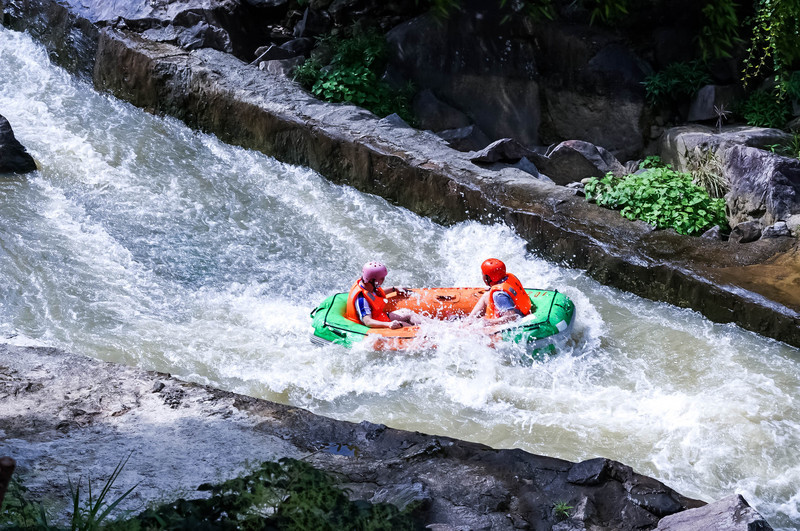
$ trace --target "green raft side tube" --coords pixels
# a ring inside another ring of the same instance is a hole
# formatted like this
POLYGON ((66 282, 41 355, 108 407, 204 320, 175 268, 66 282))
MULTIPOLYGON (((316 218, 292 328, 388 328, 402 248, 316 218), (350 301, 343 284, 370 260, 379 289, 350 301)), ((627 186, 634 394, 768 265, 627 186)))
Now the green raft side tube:
MULTIPOLYGON (((523 344, 530 353, 534 354, 540 351, 552 350, 555 344, 565 339, 570 335, 574 321, 575 308, 573 302, 563 294, 557 291, 526 289, 535 308, 533 313, 495 333, 501 335, 502 340, 523 344)), ((364 339, 369 331, 369 327, 350 321, 344 317, 348 293, 338 293, 328 297, 316 308, 311 312, 313 331, 311 342, 320 345, 332 343, 350 347, 364 339)))
POLYGON ((354 343, 361 341, 366 337, 369 327, 349 320, 344 317, 348 297, 348 293, 338 293, 328 297, 315 309, 311 312, 313 331, 311 339, 312 343, 319 345, 331 343, 352 347, 354 343))
POLYGON ((557 291, 525 289, 535 307, 533 313, 520 320, 509 324, 508 328, 503 329, 494 333, 500 334, 503 340, 525 345, 528 353, 532 356, 544 353, 554 353, 556 344, 566 340, 571 334, 574 323, 575 311, 574 303, 565 295, 557 291))

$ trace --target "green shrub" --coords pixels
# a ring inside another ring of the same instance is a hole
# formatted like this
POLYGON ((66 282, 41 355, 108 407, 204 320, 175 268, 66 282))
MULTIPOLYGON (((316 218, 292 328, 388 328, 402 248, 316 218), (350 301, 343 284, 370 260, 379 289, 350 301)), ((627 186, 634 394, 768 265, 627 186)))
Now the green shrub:
POLYGON ((644 172, 617 178, 610 173, 601 179, 593 178, 585 185, 586 199, 605 207, 620 210, 621 215, 631 220, 642 220, 659 229, 672 228, 679 233, 692 235, 699 234, 716 225, 727 227, 727 221, 725 213, 725 203, 723 199, 712 199, 706 191, 692 182, 692 176, 687 173, 679 173, 669 168, 658 167, 648 169, 644 172))
POLYGON ((783 128, 786 123, 790 115, 789 102, 775 95, 763 90, 756 90, 739 106, 739 113, 748 124, 759 127, 783 128))
POLYGON ((47 516, 45 511, 41 504, 33 502, 28 499, 28 489, 12 478, 0 511, 0 529, 6 530, 29 529, 34 529, 45 530, 49 528, 47 521, 47 516))
POLYGON ((738 35, 739 20, 736 11, 736 4, 731 0, 709 0, 702 10, 705 23, 697 37, 697 42, 703 59, 731 58, 730 52, 735 44, 742 42, 738 35))
POLYGON ((266 462, 253 473, 215 485, 203 485, 198 489, 210 492, 210 498, 187 501, 183 499, 148 510, 128 521, 119 523, 113 527, 126 530, 155 529, 215 529, 219 530, 250 529, 271 529, 294 530, 323 529, 332 531, 357 529, 370 530, 412 530, 420 528, 408 513, 415 508, 412 504, 404 513, 388 503, 373 504, 363 501, 350 501, 345 490, 338 488, 332 477, 302 461, 285 458, 277 462, 266 462))
POLYGON ((330 46, 334 51, 330 65, 324 67, 315 59, 311 58, 295 69, 294 79, 318 97, 330 102, 349 102, 365 108, 382 117, 395 112, 411 124, 413 120, 410 110, 410 100, 414 88, 408 87, 397 91, 379 79, 386 66, 386 42, 382 35, 374 31, 363 32, 351 31, 349 37, 328 36, 320 40, 320 45, 330 46))
POLYGON ((648 101, 655 106, 660 106, 679 101, 690 97, 705 85, 709 84, 712 80, 705 65, 697 60, 690 62, 679 62, 670 64, 663 70, 647 77, 643 83, 648 101))

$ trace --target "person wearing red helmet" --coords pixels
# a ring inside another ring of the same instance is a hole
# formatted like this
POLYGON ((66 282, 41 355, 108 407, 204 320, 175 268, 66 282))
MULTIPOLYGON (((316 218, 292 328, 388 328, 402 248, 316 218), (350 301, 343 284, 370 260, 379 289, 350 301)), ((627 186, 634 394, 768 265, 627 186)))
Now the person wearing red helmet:
POLYGON ((505 264, 497 259, 491 258, 484 261, 481 266, 484 281, 489 289, 481 298, 470 313, 469 318, 475 318, 484 317, 485 324, 494 325, 506 323, 527 315, 531 313, 532 305, 530 298, 517 277, 507 272, 505 264))
POLYGON ((372 328, 388 328, 395 329, 407 325, 420 325, 424 319, 409 309, 400 309, 386 313, 385 308, 387 303, 386 296, 390 293, 395 293, 402 296, 408 293, 404 288, 392 287, 385 290, 381 287, 388 273, 386 266, 379 262, 373 261, 363 265, 361 277, 356 280, 349 293, 345 318, 372 328))

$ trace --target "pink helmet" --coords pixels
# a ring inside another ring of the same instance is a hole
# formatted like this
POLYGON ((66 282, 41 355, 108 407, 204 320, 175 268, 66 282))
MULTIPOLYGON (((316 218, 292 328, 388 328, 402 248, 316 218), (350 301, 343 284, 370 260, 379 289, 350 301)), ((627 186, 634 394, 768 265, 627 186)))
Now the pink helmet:
POLYGON ((388 270, 385 265, 380 262, 372 261, 365 264, 362 269, 362 279, 364 282, 383 281, 388 274, 388 270))

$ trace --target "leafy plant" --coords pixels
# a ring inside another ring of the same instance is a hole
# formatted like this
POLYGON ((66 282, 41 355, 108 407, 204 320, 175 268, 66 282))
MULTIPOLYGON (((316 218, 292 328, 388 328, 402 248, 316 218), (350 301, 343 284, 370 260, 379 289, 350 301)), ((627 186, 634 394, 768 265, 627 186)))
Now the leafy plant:
POLYGON ((594 24, 597 19, 604 23, 611 23, 620 19, 628 13, 629 0, 583 0, 582 4, 590 11, 590 24, 594 24))
POLYGON ((748 21, 752 27, 752 36, 743 68, 743 81, 747 83, 772 75, 779 86, 788 81, 793 63, 800 59, 800 2, 781 0, 755 0, 755 15, 748 21))
POLYGON ((22 485, 14 478, 12 478, 2 506, 0 512, 0 529, 10 530, 21 529, 34 529, 45 530, 49 529, 46 511, 42 505, 28 500, 28 489, 22 485))
POLYGON ((784 80, 783 81, 780 88, 786 96, 790 99, 800 99, 800 71, 795 71, 784 80))
POLYGON ((705 23, 697 37, 697 41, 703 60, 709 59, 728 58, 732 56, 730 52, 734 45, 742 41, 738 35, 739 20, 736 11, 736 4, 731 0, 709 0, 702 10, 705 23))
POLYGON ((575 507, 569 505, 565 502, 561 501, 563 502, 558 502, 553 504, 553 509, 555 513, 558 518, 568 518, 570 515, 569 511, 575 507))
POLYGON ((374 31, 363 32, 351 30, 350 37, 328 36, 320 40, 321 45, 330 46, 333 50, 331 64, 324 67, 315 59, 311 58, 295 69, 294 79, 317 96, 327 101, 338 102, 349 102, 363 107, 380 116, 384 116, 396 112, 406 121, 411 122, 410 99, 414 89, 406 88, 398 90, 393 89, 379 78, 386 66, 386 42, 382 35, 374 31))
POLYGON ((672 228, 681 234, 698 234, 715 225, 727 226, 724 199, 712 199, 706 191, 693 183, 691 174, 676 172, 670 168, 649 168, 644 172, 617 178, 610 173, 601 179, 593 178, 585 185, 586 200, 592 200, 605 207, 620 210, 620 214, 630 220, 642 220, 659 229, 672 228))
POLYGON ((346 489, 337 488, 333 478, 302 461, 284 458, 277 462, 265 462, 253 473, 215 485, 201 485, 200 490, 210 492, 210 498, 187 501, 183 499, 148 510, 118 527, 130 530, 147 529, 182 529, 197 528, 226 530, 243 529, 280 529, 291 530, 324 529, 333 531, 357 529, 374 530, 413 530, 419 527, 410 515, 414 508, 413 504, 402 512, 393 505, 383 503, 373 504, 363 501, 349 501, 346 489))
POLYGON ((656 155, 649 155, 651 156, 646 156, 644 160, 639 164, 640 169, 646 169, 651 168, 662 167, 667 166, 663 162, 660 156, 656 155))
POLYGON ((765 148, 770 150, 773 153, 783 156, 800 159, 800 133, 794 133, 788 142, 765 146, 765 148))
POLYGON ((765 127, 782 128, 790 116, 789 103, 763 90, 756 90, 740 105, 739 113, 749 125, 760 127, 765 127))
POLYGON ((712 81, 705 65, 697 60, 689 62, 679 62, 670 64, 663 70, 647 77, 643 83, 648 101, 655 106, 660 106, 690 97, 702 87, 712 81))

